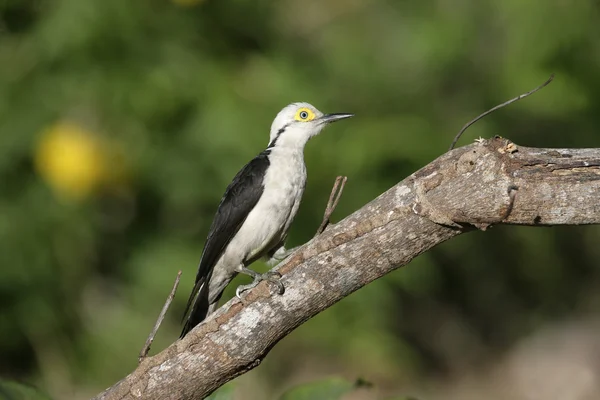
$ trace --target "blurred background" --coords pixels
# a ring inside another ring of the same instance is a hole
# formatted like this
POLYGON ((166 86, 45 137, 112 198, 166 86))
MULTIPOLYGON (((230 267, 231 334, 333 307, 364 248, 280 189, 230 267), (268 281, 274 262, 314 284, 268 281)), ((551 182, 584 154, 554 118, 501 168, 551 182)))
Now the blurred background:
MULTIPOLYGON (((354 112, 357 117, 329 128, 306 147, 308 186, 287 245, 299 245, 311 238, 319 224, 335 176, 348 175, 346 190, 332 219, 339 221, 445 151, 461 125, 492 106, 534 88, 556 72, 555 81, 541 92, 485 118, 467 131, 459 145, 481 136, 505 135, 519 145, 542 147, 600 147, 600 6, 593 0, 480 0, 302 0, 147 0, 143 2, 115 0, 0 0, 0 378, 35 385, 55 399, 86 399, 134 370, 139 352, 180 269, 184 271, 179 291, 150 354, 155 354, 178 338, 181 318, 211 220, 221 196, 234 174, 267 145, 270 123, 280 108, 293 101, 309 101, 325 112, 354 112)), ((499 226, 488 231, 465 234, 415 259, 411 264, 367 286, 316 317, 280 342, 258 368, 234 381, 239 399, 273 399, 293 385, 333 376, 368 380, 373 386, 349 395, 347 399, 382 399, 391 396, 412 396, 425 399, 594 399, 600 391, 600 227, 534 228, 499 226)), ((236 280, 226 297, 244 280, 236 280)))

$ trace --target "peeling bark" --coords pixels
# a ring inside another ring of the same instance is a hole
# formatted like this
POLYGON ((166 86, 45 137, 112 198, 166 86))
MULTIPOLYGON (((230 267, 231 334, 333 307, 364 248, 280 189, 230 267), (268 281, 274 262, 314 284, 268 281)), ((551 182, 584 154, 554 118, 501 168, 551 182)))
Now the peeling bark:
POLYGON ((497 137, 450 151, 396 185, 301 248, 277 268, 287 291, 282 296, 270 295, 268 283, 262 283, 240 300, 234 298, 186 336, 155 356, 146 358, 135 371, 95 398, 99 400, 134 399, 202 399, 230 380, 256 367, 276 343, 305 321, 372 281, 408 263, 415 257, 436 245, 475 227, 484 230, 492 224, 513 224, 537 226, 596 224, 600 222, 600 149, 543 149, 519 147, 505 139, 497 137))

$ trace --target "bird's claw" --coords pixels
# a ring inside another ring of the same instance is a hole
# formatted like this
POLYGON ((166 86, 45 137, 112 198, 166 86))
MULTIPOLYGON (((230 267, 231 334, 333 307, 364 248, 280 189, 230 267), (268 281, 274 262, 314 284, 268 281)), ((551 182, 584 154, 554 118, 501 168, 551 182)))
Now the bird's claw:
POLYGON ((262 281, 267 281, 276 285, 278 294, 281 295, 284 293, 285 289, 284 284, 280 281, 281 277, 281 274, 274 271, 270 271, 263 274, 257 275, 255 276, 253 281, 249 284, 237 286, 239 287, 236 290, 236 297, 241 298, 241 293, 254 288, 262 281))
POLYGON ((273 271, 271 272, 266 272, 268 273, 262 275, 267 275, 267 279, 264 280, 266 280, 277 286, 277 294, 281 295, 285 293, 285 288, 282 282, 281 281, 282 275, 277 272, 273 271))
POLYGON ((241 285, 237 287, 236 292, 236 297, 241 300, 241 292, 249 289, 251 289, 247 287, 252 285, 251 284, 249 285, 241 285))

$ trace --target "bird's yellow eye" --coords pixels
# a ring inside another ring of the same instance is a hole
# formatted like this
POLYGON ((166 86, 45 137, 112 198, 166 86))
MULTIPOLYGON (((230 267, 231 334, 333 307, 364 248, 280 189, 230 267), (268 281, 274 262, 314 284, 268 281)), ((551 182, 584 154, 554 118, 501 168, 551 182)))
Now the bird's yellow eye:
POLYGON ((303 122, 305 122, 313 120, 315 116, 314 112, 308 108, 300 108, 297 112, 295 116, 295 120, 303 122))

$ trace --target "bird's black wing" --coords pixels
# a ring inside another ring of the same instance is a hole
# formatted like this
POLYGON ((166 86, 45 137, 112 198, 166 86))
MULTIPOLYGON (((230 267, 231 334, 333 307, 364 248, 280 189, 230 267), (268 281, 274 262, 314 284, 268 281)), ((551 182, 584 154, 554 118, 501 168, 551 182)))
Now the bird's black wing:
POLYGON ((208 283, 213 269, 227 246, 238 231, 248 215, 260 199, 264 189, 263 182, 266 171, 270 163, 268 157, 271 151, 267 149, 254 158, 239 171, 227 188, 222 198, 207 237, 198 269, 194 288, 191 294, 184 315, 184 319, 191 307, 192 311, 188 317, 181 336, 182 337, 198 323, 205 318, 208 307, 208 283))

